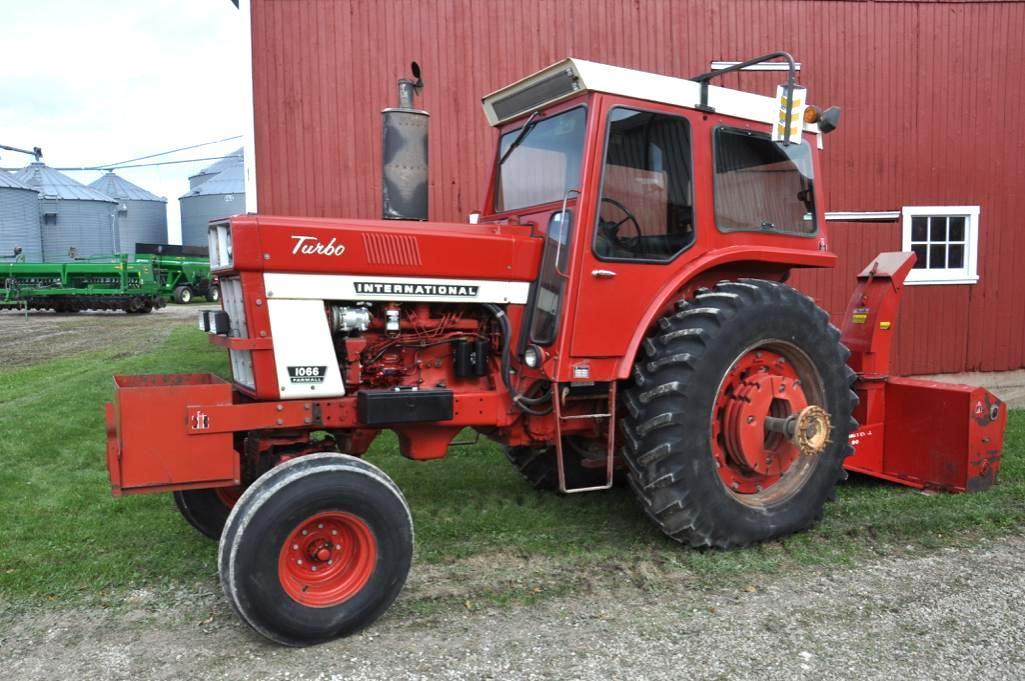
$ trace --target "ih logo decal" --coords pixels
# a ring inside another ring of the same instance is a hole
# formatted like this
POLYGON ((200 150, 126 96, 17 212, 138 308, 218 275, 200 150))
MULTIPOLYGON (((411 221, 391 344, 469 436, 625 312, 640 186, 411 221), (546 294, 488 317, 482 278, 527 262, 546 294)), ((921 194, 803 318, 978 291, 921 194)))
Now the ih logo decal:
POLYGON ((319 238, 314 236, 295 235, 291 237, 295 242, 292 254, 313 255, 341 256, 345 250, 345 246, 337 243, 334 237, 326 244, 322 243, 319 238))
POLYGON ((192 430, 204 430, 209 429, 209 416, 201 411, 198 411, 193 414, 191 421, 191 426, 192 430))
POLYGON ((307 365, 305 366, 288 366, 287 368, 291 383, 298 384, 319 384, 324 382, 327 366, 317 366, 307 365))

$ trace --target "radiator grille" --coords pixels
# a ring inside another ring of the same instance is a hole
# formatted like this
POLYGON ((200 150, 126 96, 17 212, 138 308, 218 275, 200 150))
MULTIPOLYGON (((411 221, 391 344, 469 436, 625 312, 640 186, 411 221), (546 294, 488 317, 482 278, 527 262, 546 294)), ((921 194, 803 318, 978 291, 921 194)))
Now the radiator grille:
MULTIPOLYGON (((237 338, 249 338, 242 293, 242 286, 239 278, 220 278, 222 304, 229 317, 230 323, 230 336, 237 338)), ((245 350, 230 350, 229 353, 234 381, 250 389, 255 389, 255 382, 251 351, 245 350)))
POLYGON ((417 237, 406 235, 380 234, 363 233, 363 239, 368 263, 382 265, 409 265, 418 266, 422 264, 417 237))

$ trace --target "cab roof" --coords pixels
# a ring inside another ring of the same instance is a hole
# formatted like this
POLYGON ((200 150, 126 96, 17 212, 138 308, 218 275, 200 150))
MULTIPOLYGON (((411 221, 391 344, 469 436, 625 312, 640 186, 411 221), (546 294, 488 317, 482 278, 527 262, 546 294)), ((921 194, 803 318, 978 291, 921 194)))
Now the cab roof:
MULTIPOLYGON (((700 102, 701 85, 695 81, 573 58, 567 58, 482 98, 482 102, 489 124, 496 127, 532 111, 588 91, 601 92, 688 108, 696 108, 700 102)), ((708 104, 717 113, 772 125, 778 117, 779 103, 774 98, 743 91, 708 85, 708 104)), ((804 131, 819 132, 816 124, 804 124, 804 131)))

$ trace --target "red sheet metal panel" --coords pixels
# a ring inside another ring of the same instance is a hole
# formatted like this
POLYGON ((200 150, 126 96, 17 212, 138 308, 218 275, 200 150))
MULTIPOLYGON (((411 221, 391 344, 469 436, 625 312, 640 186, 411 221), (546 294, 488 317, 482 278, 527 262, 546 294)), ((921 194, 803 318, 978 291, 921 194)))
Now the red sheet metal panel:
POLYGON ((239 458, 234 450, 231 433, 210 431, 209 415, 201 410, 187 410, 188 405, 195 403, 207 405, 230 405, 232 401, 232 385, 211 374, 167 374, 154 375, 115 376, 115 400, 106 407, 107 435, 107 464, 114 495, 200 487, 212 487, 238 484, 240 479, 239 458), (190 437, 190 433, 199 433, 199 437, 190 437))
POLYGON ((847 469, 919 488, 953 492, 969 492, 986 490, 996 482, 1001 460, 1007 413, 1006 406, 984 388, 905 378, 892 378, 881 382, 858 383, 855 388, 863 402, 857 415, 862 420, 858 431, 850 436, 856 451, 844 464, 847 469), (877 404, 882 413, 868 414, 865 408, 877 404))
MULTIPOLYGON (((568 55, 683 77, 707 70, 711 60, 738 60, 776 49, 790 50, 803 64, 801 78, 815 103, 844 107, 840 129, 826 138, 827 211, 891 211, 907 205, 981 205, 979 284, 908 287, 895 359, 898 373, 1006 369, 1025 366, 1025 291, 1018 271, 1025 248, 1025 231, 1018 227, 1013 204, 1025 185, 1025 136, 1017 133, 1025 103, 1025 3, 740 1, 518 0, 514 2, 459 0, 253 0, 254 86, 259 203, 263 213, 376 219, 380 211, 380 108, 395 104, 395 82, 415 59, 423 65, 426 87, 420 104, 431 112, 431 218, 458 221, 481 205, 494 136, 480 111, 480 96, 568 55)), ((900 222, 879 224, 830 224, 831 240, 843 264, 832 273, 799 274, 794 281, 840 315, 858 271, 876 252, 900 248, 900 222)), ((782 73, 747 73, 730 76, 725 83, 770 93, 782 73)))

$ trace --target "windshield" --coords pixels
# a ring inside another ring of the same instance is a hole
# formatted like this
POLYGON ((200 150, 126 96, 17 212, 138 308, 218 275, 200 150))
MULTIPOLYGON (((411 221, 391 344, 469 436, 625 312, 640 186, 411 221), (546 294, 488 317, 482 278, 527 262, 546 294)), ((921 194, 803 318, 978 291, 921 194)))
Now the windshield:
POLYGON ((812 158, 809 142, 786 146, 770 140, 769 136, 745 130, 721 128, 715 132, 715 208, 717 224, 720 230, 759 230, 811 234, 816 232, 812 158))
POLYGON ((562 200, 567 190, 579 186, 586 119, 586 107, 580 106, 554 115, 535 118, 533 126, 520 138, 521 127, 501 135, 498 158, 505 158, 497 170, 494 197, 494 212, 502 212, 562 200), (519 145, 508 151, 519 136, 519 145))

